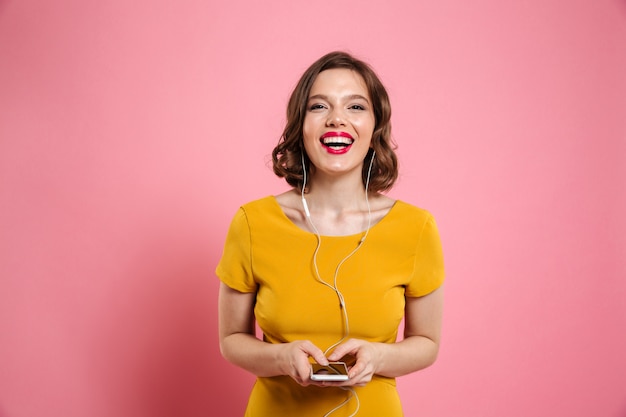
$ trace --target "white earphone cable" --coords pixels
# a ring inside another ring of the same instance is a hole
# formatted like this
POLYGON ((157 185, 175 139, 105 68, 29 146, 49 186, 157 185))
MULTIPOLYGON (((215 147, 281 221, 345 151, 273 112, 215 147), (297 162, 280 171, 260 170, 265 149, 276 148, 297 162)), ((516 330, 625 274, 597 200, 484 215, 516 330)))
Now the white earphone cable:
MULTIPOLYGON (((368 195, 369 185, 375 153, 373 150, 368 169, 365 186, 365 199, 368 212, 368 220, 367 227, 357 246, 345 257, 338 263, 334 273, 332 285, 322 279, 318 269, 317 256, 321 247, 321 234, 313 222, 304 193, 307 182, 307 174, 304 157, 304 153, 302 153, 303 182, 301 190, 301 199, 307 220, 315 234, 317 239, 316 247, 313 256, 313 263, 315 271, 316 280, 334 291, 338 297, 343 315, 345 327, 342 337, 337 342, 330 346, 324 351, 324 355, 343 342, 348 336, 350 332, 348 314, 344 296, 338 288, 338 277, 339 271, 342 265, 359 250, 365 241, 370 231, 372 220, 371 208, 368 195)), ((349 391, 350 395, 346 400, 323 416, 327 417, 348 403, 354 397, 357 403, 356 409, 350 417, 355 416, 360 408, 360 400, 354 388, 350 387, 339 387, 345 390, 349 391)))

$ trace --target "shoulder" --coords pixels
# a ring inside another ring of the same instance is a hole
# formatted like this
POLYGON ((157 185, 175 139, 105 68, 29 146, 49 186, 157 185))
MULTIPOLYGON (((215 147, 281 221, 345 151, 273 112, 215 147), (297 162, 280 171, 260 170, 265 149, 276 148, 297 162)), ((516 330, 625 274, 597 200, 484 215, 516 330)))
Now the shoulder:
POLYGON ((292 189, 281 194, 279 194, 273 197, 275 202, 285 216, 294 223, 301 228, 306 228, 306 222, 302 200, 301 195, 296 189, 292 189))
POLYGON ((250 201, 240 206, 238 212, 235 216, 236 220, 241 226, 247 228, 249 234, 264 239, 274 235, 280 237, 293 232, 293 225, 277 198, 277 196, 271 195, 265 197, 250 201))
POLYGON ((277 195, 270 197, 275 200, 278 205, 284 209, 287 208, 291 208, 296 209, 301 203, 301 195, 296 189, 292 189, 277 195))
POLYGON ((428 219, 433 217, 430 211, 426 209, 401 200, 396 200, 395 204, 395 208, 403 214, 418 218, 428 219))
POLYGON ((389 214, 396 205, 397 201, 387 196, 377 193, 369 197, 370 210, 372 218, 372 224, 376 224, 388 216, 389 214))
POLYGON ((245 214, 265 213, 273 211, 277 208, 276 200, 275 200, 274 196, 269 195, 258 199, 252 200, 241 205, 239 211, 245 214))
POLYGON ((430 211, 421 207, 409 203, 401 200, 396 200, 390 214, 393 213, 390 217, 394 220, 389 222, 407 232, 420 234, 426 228, 430 226, 436 229, 436 225, 434 217, 430 211))
POLYGON ((250 223, 251 219, 262 218, 263 216, 276 211, 277 205, 273 196, 267 196, 262 198, 261 198, 244 203, 239 207, 233 217, 232 222, 235 223, 246 224, 250 223))

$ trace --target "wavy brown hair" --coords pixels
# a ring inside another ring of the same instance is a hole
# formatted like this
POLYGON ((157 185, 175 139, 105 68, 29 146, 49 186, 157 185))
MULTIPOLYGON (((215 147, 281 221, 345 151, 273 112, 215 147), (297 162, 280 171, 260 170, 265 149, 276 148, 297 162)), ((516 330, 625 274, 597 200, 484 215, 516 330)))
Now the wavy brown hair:
POLYGON ((279 142, 272 152, 273 171, 277 176, 285 179, 290 186, 301 189, 303 182, 303 158, 309 163, 303 144, 303 128, 307 107, 307 103, 312 86, 318 75, 323 71, 331 69, 349 69, 361 75, 367 87, 372 103, 375 119, 375 125, 372 137, 371 147, 365 159, 369 163, 364 163, 362 175, 364 186, 367 179, 367 172, 373 149, 376 152, 368 187, 370 192, 379 192, 388 190, 392 187, 398 176, 398 166, 397 157, 394 151, 396 146, 391 137, 391 107, 387 92, 379 78, 368 64, 344 52, 339 51, 326 54, 311 65, 304 73, 300 79, 290 97, 287 108, 287 122, 279 142))

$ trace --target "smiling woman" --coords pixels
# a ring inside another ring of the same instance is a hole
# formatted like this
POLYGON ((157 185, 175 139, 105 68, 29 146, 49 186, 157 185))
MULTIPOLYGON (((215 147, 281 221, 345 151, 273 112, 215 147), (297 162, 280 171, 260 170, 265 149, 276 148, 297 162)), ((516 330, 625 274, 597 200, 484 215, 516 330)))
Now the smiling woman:
MULTIPOLYGON (((392 187, 397 178, 398 172, 397 158, 394 151, 395 146, 391 137, 391 108, 387 91, 371 67, 364 62, 356 59, 347 54, 340 52, 332 52, 318 60, 305 72, 291 95, 287 108, 287 122, 280 142, 274 149, 272 155, 274 162, 273 167, 276 175, 283 178, 293 187, 300 188, 303 180, 302 147, 303 129, 305 120, 311 110, 312 99, 325 97, 314 97, 311 92, 314 83, 324 71, 334 69, 342 69, 349 70, 353 75, 357 84, 364 84, 366 88, 366 94, 361 96, 370 101, 369 106, 374 115, 375 125, 372 134, 371 148, 377 155, 373 167, 373 174, 370 179, 369 190, 375 192, 386 191, 392 187)), ((362 174, 364 183, 367 173, 364 167, 362 174)))
POLYGON ((397 177, 397 161, 390 135, 390 108, 387 93, 370 66, 345 53, 335 52, 322 57, 305 72, 293 93, 288 106, 288 120, 282 138, 273 152, 274 171, 294 188, 280 194, 244 204, 233 218, 217 273, 221 282, 219 302, 220 348, 226 359, 258 376, 249 400, 246 416, 290 415, 307 416, 402 416, 402 409, 394 378, 428 367, 436 360, 439 346, 443 297, 443 260, 438 232, 432 216, 425 210, 380 194, 391 187, 397 177), (348 364, 347 380, 329 380, 314 375, 312 365, 328 366, 332 361, 348 364), (405 321, 403 340, 396 342, 401 319, 405 321), (263 331, 263 341, 255 337, 255 319, 263 331))
POLYGON ((319 74, 311 89, 307 112, 305 117, 303 131, 305 150, 315 169, 315 174, 320 180, 324 175, 343 174, 353 170, 358 179, 363 167, 363 162, 370 147, 375 120, 366 86, 360 74, 348 69, 329 69, 319 74))
MULTIPOLYGON (((375 153, 368 190, 390 190, 386 195, 434 210, 446 260, 444 334, 435 367, 397 379, 405 416, 469 417, 588 416, 626 417, 626 321, 626 47, 626 0, 570 1, 397 1, 387 8, 376 2, 271 0, 267 1, 168 1, 0 0, 0 417, 87 417, 243 416, 254 375, 221 358, 216 327, 218 279, 213 276, 233 213, 252 196, 279 193, 303 183, 302 131, 312 84, 331 66, 357 72, 365 81, 376 121, 371 146, 375 153), (286 118, 287 99, 308 65, 338 46, 368 58, 384 82, 393 105, 393 133, 401 176, 393 183, 393 154, 387 150, 388 102, 369 72, 340 53, 318 62, 297 91, 286 118), (278 145, 281 179, 268 172, 266 161, 286 126, 290 127, 278 145)), ((258 285, 257 320, 266 332, 265 344, 305 339, 325 350, 343 335, 338 298, 333 289, 317 282, 313 259, 318 236, 293 224, 271 198, 254 213, 247 204, 241 247, 229 241, 222 269, 230 275, 251 276, 258 285), (243 253, 249 244, 251 265, 230 262, 231 244, 243 253), (277 224, 260 242, 259 219, 277 224)), ((339 267, 337 286, 345 300, 351 338, 370 341, 391 338, 386 332, 405 312, 401 303, 415 292, 371 299, 379 284, 398 278, 399 264, 411 258, 401 232, 390 229, 401 216, 403 225, 410 224, 398 201, 383 220, 372 226, 363 246, 339 267)), ((358 237, 332 236, 324 233, 317 258, 320 276, 332 284, 338 262, 356 247, 358 237)), ((321 230, 320 184, 305 153, 311 219, 321 230)), ((274 396, 283 400, 300 391, 279 379, 261 377, 258 390, 277 387, 274 396)), ((300 194, 295 194, 292 215, 306 219, 300 194)), ((357 386, 363 417, 372 398, 357 386)), ((303 415, 312 402, 304 401, 299 409, 281 415, 303 415)), ((362 181, 365 185, 371 157, 363 163, 362 181)), ((224 337, 224 352, 239 364, 224 337)), ((368 221, 357 213, 347 223, 368 221)), ((357 408, 354 399, 340 411, 357 408)))

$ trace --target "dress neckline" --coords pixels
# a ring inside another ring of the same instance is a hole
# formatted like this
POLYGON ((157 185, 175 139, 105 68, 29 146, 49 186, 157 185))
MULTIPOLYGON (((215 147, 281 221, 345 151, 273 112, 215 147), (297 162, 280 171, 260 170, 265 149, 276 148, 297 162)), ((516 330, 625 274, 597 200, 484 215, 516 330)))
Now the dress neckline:
MULTIPOLYGON (((315 236, 314 232, 302 228, 292 221, 286 214, 274 195, 270 195, 269 197, 278 211, 286 222, 293 228, 301 232, 306 234, 315 236)), ((372 232, 376 227, 382 223, 386 222, 387 218, 394 212, 395 212, 400 200, 394 200, 393 204, 381 219, 370 227, 369 232, 372 232)), ((323 238, 330 239, 336 238, 338 239, 347 238, 352 238, 363 235, 366 230, 363 230, 357 233, 346 235, 319 235, 323 238)))

